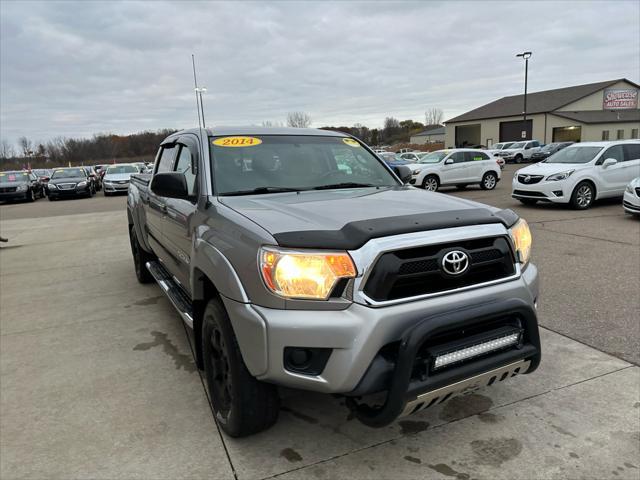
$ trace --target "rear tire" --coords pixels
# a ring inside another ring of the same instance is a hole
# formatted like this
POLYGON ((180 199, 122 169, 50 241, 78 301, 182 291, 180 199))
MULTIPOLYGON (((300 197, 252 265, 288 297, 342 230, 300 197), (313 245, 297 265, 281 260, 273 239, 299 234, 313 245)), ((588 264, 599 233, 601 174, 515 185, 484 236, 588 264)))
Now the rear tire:
POLYGON ((422 184, 422 188, 428 191, 437 191, 439 184, 438 178, 434 175, 427 175, 423 181, 422 184))
POLYGON ((484 190, 493 190, 496 186, 498 181, 497 176, 494 172, 489 172, 485 173, 480 184, 480 187, 484 190))
POLYGON ((221 301, 217 298, 209 301, 204 311, 201 336, 206 378, 209 395, 217 423, 231 437, 244 437, 267 429, 277 422, 280 402, 277 389, 274 385, 258 381, 249 372, 245 365, 227 313, 221 301))
POLYGON ((537 202, 537 200, 535 199, 521 198, 519 199, 518 199, 521 203, 528 206, 532 206, 536 204, 537 202))
POLYGON ((147 262, 155 260, 154 256, 143 249, 138 241, 134 226, 130 225, 130 240, 136 276, 139 283, 144 284, 150 283, 154 281, 153 277, 146 267, 147 262))
POLYGON ((593 186, 588 182, 581 182, 575 187, 571 197, 570 203, 573 208, 579 210, 586 210, 592 205, 595 198, 595 190, 593 186))
POLYGON ((516 154, 515 160, 514 158, 515 163, 520 164, 523 162, 523 156, 519 154, 517 156, 516 154))

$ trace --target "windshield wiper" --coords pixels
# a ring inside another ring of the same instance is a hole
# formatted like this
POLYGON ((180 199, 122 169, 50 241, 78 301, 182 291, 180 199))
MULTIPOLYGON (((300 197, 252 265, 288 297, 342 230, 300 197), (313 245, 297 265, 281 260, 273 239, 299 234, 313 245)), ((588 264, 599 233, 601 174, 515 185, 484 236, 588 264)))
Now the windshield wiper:
POLYGON ((221 196, 236 196, 256 194, 282 193, 287 192, 299 192, 305 190, 301 188, 281 187, 258 187, 253 189, 233 191, 219 194, 221 196))
POLYGON ((314 187, 313 186, 313 190, 335 189, 348 188, 358 188, 375 187, 379 187, 379 185, 369 184, 365 183, 347 182, 342 183, 331 184, 314 187))

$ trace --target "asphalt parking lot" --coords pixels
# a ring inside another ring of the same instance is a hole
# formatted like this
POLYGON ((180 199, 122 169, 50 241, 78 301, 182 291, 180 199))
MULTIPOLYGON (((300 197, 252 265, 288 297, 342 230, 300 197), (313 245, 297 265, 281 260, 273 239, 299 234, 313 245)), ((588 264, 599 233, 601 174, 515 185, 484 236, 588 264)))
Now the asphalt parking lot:
POLYGON ((192 358, 190 340, 177 315, 156 285, 138 285, 133 270, 126 231, 125 197, 95 198, 30 204, 0 205, 0 234, 10 240, 0 247, 0 478, 122 479, 229 478, 424 478, 435 479, 640 478, 640 221, 624 215, 619 201, 599 203, 584 213, 553 205, 527 208, 509 197, 511 176, 516 167, 507 165, 498 188, 490 193, 474 188, 444 192, 515 210, 529 221, 534 235, 533 259, 541 271, 542 291, 539 308, 544 360, 538 372, 460 398, 374 431, 352 420, 340 399, 306 392, 283 391, 283 406, 278 424, 266 432, 240 440, 227 438, 217 430, 203 385, 192 358))

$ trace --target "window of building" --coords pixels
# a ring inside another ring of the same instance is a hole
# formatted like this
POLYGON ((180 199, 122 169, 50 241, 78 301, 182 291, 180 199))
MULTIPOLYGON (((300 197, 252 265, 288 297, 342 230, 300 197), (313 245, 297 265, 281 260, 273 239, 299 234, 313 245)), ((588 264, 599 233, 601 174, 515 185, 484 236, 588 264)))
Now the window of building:
POLYGON ((639 129, 637 128, 633 129, 632 128, 631 134, 631 138, 636 139, 640 138, 639 137, 639 129))
POLYGON ((620 140, 624 139, 624 130, 622 129, 618 129, 617 132, 617 139, 620 140))
POLYGON ((609 130, 603 130, 602 133, 602 138, 600 138, 604 141, 608 141, 609 139, 609 130))

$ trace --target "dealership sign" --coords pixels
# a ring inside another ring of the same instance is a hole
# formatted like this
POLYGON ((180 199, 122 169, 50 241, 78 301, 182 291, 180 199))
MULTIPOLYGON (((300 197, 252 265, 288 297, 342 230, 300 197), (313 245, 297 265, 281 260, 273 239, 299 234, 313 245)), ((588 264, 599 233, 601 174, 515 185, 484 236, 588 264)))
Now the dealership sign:
POLYGON ((603 97, 603 110, 624 109, 634 109, 638 108, 638 89, 605 89, 603 97))

